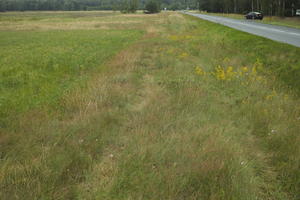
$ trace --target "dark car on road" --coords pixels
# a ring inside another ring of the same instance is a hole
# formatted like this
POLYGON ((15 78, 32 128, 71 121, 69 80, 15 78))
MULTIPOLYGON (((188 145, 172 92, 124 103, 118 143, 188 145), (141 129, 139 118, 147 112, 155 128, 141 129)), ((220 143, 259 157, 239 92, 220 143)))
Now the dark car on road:
POLYGON ((246 19, 258 19, 262 20, 263 18, 263 14, 258 12, 251 12, 246 15, 245 16, 246 19))

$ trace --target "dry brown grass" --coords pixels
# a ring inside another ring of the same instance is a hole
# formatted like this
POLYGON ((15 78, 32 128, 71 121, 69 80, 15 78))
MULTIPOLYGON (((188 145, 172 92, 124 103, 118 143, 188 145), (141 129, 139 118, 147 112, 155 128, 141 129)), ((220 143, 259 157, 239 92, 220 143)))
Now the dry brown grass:
POLYGON ((156 14, 155 15, 133 14, 120 14, 113 12, 82 12, 72 12, 68 13, 68 15, 64 12, 25 12, 24 17, 20 18, 23 15, 16 15, 19 17, 15 20, 12 20, 8 17, 18 14, 13 12, 9 12, 1 15, 11 20, 8 21, 4 19, 0 21, 0 31, 18 31, 35 30, 39 31, 56 30, 93 30, 98 29, 103 30, 114 29, 141 29, 145 28, 144 24, 161 24, 163 20, 160 15, 156 14), (83 16, 71 20, 72 15, 76 15, 83 16), (38 20, 33 20, 31 19, 36 16, 39 16, 38 20), (66 18, 69 14, 71 19, 66 18), (40 17, 41 14, 46 16, 40 17), (52 18, 46 18, 50 16, 52 18))

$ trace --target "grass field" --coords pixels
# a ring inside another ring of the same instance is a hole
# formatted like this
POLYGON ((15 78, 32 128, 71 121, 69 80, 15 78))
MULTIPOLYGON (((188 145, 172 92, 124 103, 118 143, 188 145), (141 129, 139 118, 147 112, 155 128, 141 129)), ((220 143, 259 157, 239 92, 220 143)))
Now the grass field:
MULTIPOLYGON (((264 23, 269 24, 282 26, 286 26, 294 28, 300 28, 300 17, 286 17, 268 16, 264 16, 264 19, 262 20, 256 20, 256 22, 264 23)), ((211 13, 203 12, 203 14, 213 15, 218 16, 227 17, 237 19, 245 19, 245 16, 241 14, 225 13, 211 13)), ((197 10, 196 12, 198 12, 197 10)))
POLYGON ((26 12, 0 14, 0 93, 1 97, 0 158, 0 199, 185 199, 234 199, 239 200, 270 199, 295 200, 300 198, 300 134, 300 103, 299 99, 300 49, 275 42, 175 12, 166 12, 153 15, 135 14, 127 15, 111 12, 26 12))

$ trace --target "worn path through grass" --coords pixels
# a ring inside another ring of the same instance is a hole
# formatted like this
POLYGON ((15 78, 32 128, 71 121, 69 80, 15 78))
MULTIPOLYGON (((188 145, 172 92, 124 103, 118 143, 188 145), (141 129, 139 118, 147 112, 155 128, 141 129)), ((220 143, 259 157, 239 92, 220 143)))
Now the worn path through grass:
MULTIPOLYGON (((177 13, 170 12, 156 15, 122 15, 117 18, 127 21, 126 27, 142 30, 144 34, 141 38, 104 63, 101 71, 91 74, 84 85, 65 92, 57 102, 60 109, 50 115, 44 109, 25 112, 18 120, 18 127, 9 127, 1 130, 1 157, 2 161, 0 170, 1 197, 5 199, 222 199, 299 199, 299 165, 300 161, 299 134, 300 105, 295 73, 299 73, 299 49, 288 45, 281 44, 177 13), (129 18, 139 22, 135 23, 128 22, 129 18), (244 46, 251 46, 250 50, 244 46)), ((110 25, 119 30, 125 27, 110 25)))

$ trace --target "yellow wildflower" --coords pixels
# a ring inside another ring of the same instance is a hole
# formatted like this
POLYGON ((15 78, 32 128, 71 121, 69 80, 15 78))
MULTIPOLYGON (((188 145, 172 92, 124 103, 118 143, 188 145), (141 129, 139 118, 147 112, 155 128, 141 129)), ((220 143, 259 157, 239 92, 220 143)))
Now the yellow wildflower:
POLYGON ((231 80, 234 76, 235 74, 236 76, 236 71, 235 73, 232 66, 229 66, 226 71, 226 78, 227 80, 231 80))
POLYGON ((188 53, 184 52, 178 56, 180 57, 178 58, 184 58, 188 57, 188 53))
POLYGON ((233 67, 231 66, 230 65, 227 69, 227 73, 232 73, 233 71, 233 67))
POLYGON ((242 72, 247 73, 249 69, 247 68, 249 67, 245 66, 243 67, 242 68, 242 72))
POLYGON ((202 68, 198 66, 198 67, 195 68, 195 72, 196 74, 201 76, 206 75, 206 73, 202 68))
POLYGON ((226 74, 224 69, 220 66, 219 65, 216 69, 216 73, 215 74, 217 79, 220 80, 225 80, 226 78, 226 74))

